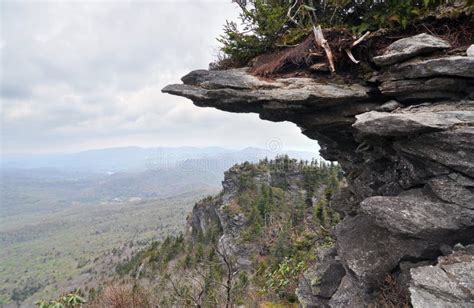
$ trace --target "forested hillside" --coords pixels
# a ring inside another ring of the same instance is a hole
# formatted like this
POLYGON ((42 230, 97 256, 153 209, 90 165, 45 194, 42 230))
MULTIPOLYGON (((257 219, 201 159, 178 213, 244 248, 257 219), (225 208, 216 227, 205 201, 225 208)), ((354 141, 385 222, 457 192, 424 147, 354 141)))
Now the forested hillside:
POLYGON ((156 242, 117 267, 117 273, 123 278, 91 295, 89 302, 90 306, 145 307, 154 305, 173 306, 206 306, 266 303, 298 303, 296 295, 301 275, 315 263, 318 251, 328 251, 335 245, 330 231, 340 218, 338 214, 331 209, 329 200, 344 182, 340 168, 336 165, 323 163, 296 161, 284 156, 274 160, 264 160, 256 164, 246 163, 234 166, 226 172, 221 193, 206 198, 197 203, 188 217, 188 228, 184 234, 167 237, 163 242, 156 242))
MULTIPOLYGON (((276 155, 268 149, 252 148, 233 150, 212 147, 204 148, 181 147, 152 149, 134 148, 115 148, 60 155, 32 155, 2 160, 0 194, 2 198, 0 208, 0 305, 19 306, 30 306, 39 299, 54 297, 66 291, 80 287, 85 291, 99 286, 107 281, 115 278, 115 265, 155 240, 160 240, 169 235, 184 231, 186 216, 196 201, 205 196, 218 192, 224 171, 236 163, 247 161, 255 161, 276 155)), ((313 152, 293 152, 296 157, 313 157, 313 152)))

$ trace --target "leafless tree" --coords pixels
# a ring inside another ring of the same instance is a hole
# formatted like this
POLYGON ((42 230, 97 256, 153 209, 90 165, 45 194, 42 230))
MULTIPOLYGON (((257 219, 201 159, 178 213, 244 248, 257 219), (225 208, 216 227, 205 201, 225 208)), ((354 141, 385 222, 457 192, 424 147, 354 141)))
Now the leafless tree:
POLYGON ((239 272, 239 268, 234 259, 228 252, 225 246, 217 244, 215 248, 215 252, 219 257, 219 261, 211 261, 209 260, 203 261, 191 271, 181 270, 171 275, 164 276, 167 283, 165 287, 172 296, 173 300, 178 303, 187 304, 191 303, 196 307, 202 307, 207 287, 206 283, 210 282, 221 288, 224 292, 223 296, 225 299, 225 307, 230 308, 234 306, 233 291, 236 276, 239 272), (217 280, 211 275, 209 270, 212 266, 223 266, 225 273, 225 278, 221 280, 217 280))
POLYGON ((221 245, 221 249, 218 244, 216 252, 220 257, 224 263, 225 268, 227 273, 225 282, 224 287, 226 291, 226 308, 232 307, 232 293, 233 281, 238 272, 236 265, 233 259, 227 252, 225 245, 221 245))
POLYGON ((205 282, 189 273, 179 273, 180 282, 178 282, 169 275, 166 276, 166 279, 169 283, 171 287, 170 292, 173 296, 176 302, 180 302, 184 304, 188 303, 192 303, 195 307, 200 308, 202 307, 202 302, 205 291, 205 282))
MULTIPOLYGON (((240 271, 239 267, 232 256, 228 252, 225 245, 221 245, 217 244, 215 251, 220 258, 221 262, 219 265, 223 265, 226 272, 224 281, 219 281, 214 279, 208 275, 197 270, 198 275, 218 285, 224 289, 225 293, 225 307, 227 308, 234 307, 233 302, 232 293, 234 286, 235 278, 240 271)), ((205 262, 210 265, 216 263, 211 261, 205 262)))

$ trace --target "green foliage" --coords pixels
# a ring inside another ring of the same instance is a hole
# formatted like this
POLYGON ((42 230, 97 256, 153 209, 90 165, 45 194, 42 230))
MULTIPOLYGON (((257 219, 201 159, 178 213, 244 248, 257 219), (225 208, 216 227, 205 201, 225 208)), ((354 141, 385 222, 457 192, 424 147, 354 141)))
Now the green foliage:
POLYGON ((227 21, 224 27, 224 35, 217 39, 222 45, 222 52, 238 64, 244 64, 257 55, 269 50, 281 35, 287 22, 286 13, 288 8, 289 2, 285 0, 250 0, 250 4, 247 8, 242 6, 242 10, 240 14, 240 21, 243 26, 243 31, 239 31, 236 23, 227 21))
POLYGON ((272 271, 269 271, 265 274, 266 280, 265 286, 263 290, 265 292, 274 292, 281 297, 285 296, 294 288, 300 274, 307 266, 306 261, 299 261, 293 258, 285 258, 282 262, 278 264, 276 269, 272 271))
POLYGON ((225 58, 235 65, 245 65, 253 58, 258 55, 275 49, 282 45, 298 43, 309 34, 313 25, 319 24, 325 27, 337 27, 349 29, 357 33, 389 27, 400 27, 404 29, 419 18, 435 11, 439 5, 455 1, 429 0, 365 0, 359 1, 347 0, 249 0, 247 5, 240 5, 241 11, 239 18, 242 29, 238 27, 236 22, 227 22, 224 28, 224 34, 217 39, 222 45, 221 49, 225 58))
MULTIPOLYGON (((161 242, 153 241, 148 248, 135 254, 129 259, 123 262, 118 263, 115 269, 119 275, 135 274, 141 264, 147 260, 151 263, 153 267, 162 271, 170 261, 176 258, 179 253, 185 250, 185 242, 183 234, 181 233, 177 236, 168 236, 161 242)), ((187 262, 192 262, 192 260, 188 260, 187 262)))
MULTIPOLYGON (((334 245, 334 240, 331 236, 331 229, 338 217, 331 208, 331 199, 333 194, 338 191, 343 174, 339 165, 314 160, 310 162, 297 161, 286 156, 282 156, 272 160, 265 159, 256 164, 245 163, 232 168, 238 188, 236 196, 223 208, 219 198, 206 198, 208 203, 222 209, 232 218, 239 213, 244 217, 243 223, 234 230, 242 241, 236 245, 242 244, 249 248, 249 259, 253 261, 254 271, 246 271, 237 267, 232 281, 231 294, 233 304, 246 305, 250 299, 277 301, 288 303, 296 300, 294 292, 301 274, 314 260, 316 248, 334 245)), ((177 297, 168 291, 160 294, 162 306, 178 305, 189 306, 198 304, 190 298, 203 292, 199 305, 203 307, 214 307, 226 299, 225 285, 228 271, 217 248, 218 240, 223 231, 219 226, 209 227, 205 233, 193 233, 185 236, 167 237, 161 242, 155 242, 147 249, 139 253, 139 257, 130 259, 129 265, 124 266, 133 277, 138 268, 142 268, 141 264, 145 264, 142 276, 147 279, 153 277, 161 282, 160 290, 175 290, 170 284, 171 280, 181 295, 177 297)), ((230 255, 230 259, 238 257, 230 255)))
POLYGON ((248 298, 246 295, 246 289, 251 282, 249 277, 247 273, 245 271, 241 271, 238 275, 232 291, 232 298, 233 298, 236 305, 243 305, 248 302, 248 298))
POLYGON ((62 296, 58 299, 49 301, 43 300, 34 303, 40 308, 66 308, 81 307, 84 303, 85 305, 86 301, 80 294, 81 294, 80 290, 76 290, 75 292, 66 294, 62 296))
POLYGON ((257 202, 257 207, 261 217, 265 224, 265 225, 268 223, 269 217, 270 212, 272 211, 275 205, 274 202, 272 188, 267 185, 262 185, 261 188, 261 192, 259 198, 257 202))
POLYGON ((248 228, 242 232, 242 240, 248 242, 253 241, 260 236, 261 233, 263 229, 263 219, 261 214, 258 208, 258 203, 255 203, 252 207, 250 214, 249 212, 248 228))
POLYGON ((289 228, 285 226, 282 231, 278 235, 276 243, 271 250, 272 255, 276 260, 277 262, 281 262, 285 257, 291 255, 293 251, 293 245, 292 240, 290 236, 289 228))

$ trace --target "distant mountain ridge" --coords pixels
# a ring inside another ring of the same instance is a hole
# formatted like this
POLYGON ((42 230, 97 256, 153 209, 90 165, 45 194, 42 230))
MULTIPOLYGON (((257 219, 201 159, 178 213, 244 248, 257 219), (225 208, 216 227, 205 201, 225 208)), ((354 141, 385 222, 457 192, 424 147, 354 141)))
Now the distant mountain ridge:
POLYGON ((16 213, 57 209, 77 203, 114 202, 127 202, 131 200, 147 200, 171 197, 188 193, 213 192, 219 189, 225 171, 234 165, 245 162, 257 162, 266 157, 270 159, 281 154, 287 154, 298 159, 311 160, 314 153, 307 152, 289 151, 285 153, 279 153, 257 148, 247 148, 240 150, 231 150, 217 147, 199 148, 188 147, 174 148, 159 148, 147 149, 134 147, 84 151, 74 154, 9 157, 2 162, 0 192, 5 199, 0 209, 1 215, 12 215, 16 213))
MULTIPOLYGON (((202 148, 185 146, 183 147, 157 147, 153 148, 131 147, 121 147, 89 150, 76 153, 66 154, 14 155, 3 155, 1 164, 2 168, 36 169, 37 168, 53 168, 63 170, 98 173, 117 172, 134 172, 143 171, 149 169, 159 169, 173 167, 187 160, 211 159, 227 159, 232 162, 237 163, 247 160, 252 161, 256 161, 265 157, 272 158, 280 154, 286 154, 297 159, 310 160, 317 155, 317 148, 314 152, 296 151, 275 151, 267 149, 250 147, 238 150, 218 147, 204 147, 202 148)), ((224 171, 230 167, 228 166, 221 171, 224 171)))

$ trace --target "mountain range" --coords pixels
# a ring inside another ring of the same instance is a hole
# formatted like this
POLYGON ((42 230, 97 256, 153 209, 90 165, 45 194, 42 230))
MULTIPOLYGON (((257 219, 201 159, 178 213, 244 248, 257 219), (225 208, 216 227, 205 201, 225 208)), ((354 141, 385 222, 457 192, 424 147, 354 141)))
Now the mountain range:
POLYGON ((1 215, 11 215, 27 211, 48 211, 76 203, 115 202, 137 201, 171 197, 182 194, 216 190, 220 185, 225 170, 238 163, 247 162, 256 162, 267 157, 269 159, 285 154, 298 159, 311 160, 315 153, 299 151, 273 152, 269 150, 257 148, 248 148, 237 150, 215 147, 197 148, 193 147, 157 148, 123 147, 92 150, 71 154, 29 155, 14 155, 4 156, 2 161, 1 176, 2 183, 0 192, 3 200, 0 210, 1 215))

